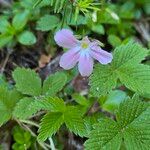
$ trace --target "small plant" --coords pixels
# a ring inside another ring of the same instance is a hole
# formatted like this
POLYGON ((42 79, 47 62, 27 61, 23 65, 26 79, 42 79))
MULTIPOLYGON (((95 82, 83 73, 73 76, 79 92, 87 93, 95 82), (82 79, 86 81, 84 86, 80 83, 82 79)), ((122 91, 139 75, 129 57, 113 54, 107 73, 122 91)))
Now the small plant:
POLYGON ((150 95, 150 88, 149 43, 150 41, 148 16, 150 13, 149 9, 150 5, 148 0, 138 1, 139 0, 127 1, 83 0, 24 0, 20 1, 13 1, 12 3, 0 1, 0 14, 0 100, 0 150, 8 148, 15 150, 28 150, 36 149, 40 150, 73 149, 98 150, 150 150, 150 107, 149 103, 150 95))

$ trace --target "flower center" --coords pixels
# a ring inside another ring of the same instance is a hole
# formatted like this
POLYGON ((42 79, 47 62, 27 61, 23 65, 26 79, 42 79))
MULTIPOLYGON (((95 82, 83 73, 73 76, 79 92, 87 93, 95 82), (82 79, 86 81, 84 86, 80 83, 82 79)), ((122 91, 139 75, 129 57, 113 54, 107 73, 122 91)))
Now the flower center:
POLYGON ((89 43, 84 42, 80 44, 82 45, 80 46, 84 49, 87 49, 89 45, 87 44, 89 43))

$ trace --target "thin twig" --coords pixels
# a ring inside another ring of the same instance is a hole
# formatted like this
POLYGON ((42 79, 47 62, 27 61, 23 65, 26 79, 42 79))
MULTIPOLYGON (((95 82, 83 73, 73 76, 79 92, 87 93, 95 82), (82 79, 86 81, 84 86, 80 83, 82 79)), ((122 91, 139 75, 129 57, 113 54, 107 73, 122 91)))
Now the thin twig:
MULTIPOLYGON (((37 135, 26 125, 24 123, 37 127, 38 127, 40 126, 36 123, 28 120, 19 120, 21 121, 17 120, 16 121, 17 123, 26 130, 30 132, 33 137, 37 137, 37 135)), ((45 150, 49 150, 50 148, 51 147, 47 144, 46 143, 37 141, 40 146, 45 150)))
POLYGON ((8 50, 6 57, 1 68, 0 73, 3 74, 5 70, 5 68, 9 59, 10 56, 13 50, 8 50))

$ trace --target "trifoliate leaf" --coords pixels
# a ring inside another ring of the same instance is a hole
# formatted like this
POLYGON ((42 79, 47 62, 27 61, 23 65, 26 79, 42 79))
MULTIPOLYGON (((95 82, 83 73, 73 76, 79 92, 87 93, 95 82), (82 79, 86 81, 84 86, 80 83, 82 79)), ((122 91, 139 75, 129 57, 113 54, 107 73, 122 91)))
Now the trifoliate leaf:
POLYGON ((29 31, 25 31, 23 32, 18 36, 18 40, 21 44, 26 45, 32 45, 36 43, 36 38, 34 34, 31 32, 29 31))
POLYGON ((37 23, 37 28, 36 26, 37 30, 45 31, 48 31, 54 29, 56 26, 57 28, 57 26, 59 22, 59 18, 56 16, 50 15, 46 15, 41 18, 40 19, 37 23))
POLYGON ((119 150, 120 148, 121 143, 123 142, 127 150, 138 150, 136 149, 146 150, 150 149, 150 125, 149 127, 150 121, 150 114, 149 116, 150 111, 150 107, 149 103, 143 102, 139 100, 137 96, 134 96, 131 100, 130 98, 127 100, 122 102, 117 113, 117 115, 116 122, 112 120, 108 119, 103 120, 99 123, 94 126, 95 128, 90 134, 89 140, 86 141, 85 146, 87 150, 90 149, 96 150, 101 149, 106 149, 108 150, 117 149, 119 150))
POLYGON ((83 119, 82 120, 82 116, 80 112, 76 107, 72 106, 68 106, 66 109, 66 111, 64 113, 64 119, 65 123, 69 130, 78 135, 82 137, 86 135, 86 130, 83 119))
POLYGON ((49 96, 53 96, 63 88, 67 81, 67 77, 64 73, 58 72, 50 76, 44 81, 43 88, 43 94, 45 94, 49 96))
POLYGON ((39 96, 41 93, 41 80, 37 74, 32 70, 23 68, 17 68, 13 73, 13 77, 16 83, 16 85, 15 85, 18 91, 23 92, 21 93, 29 95, 34 96, 39 96))
POLYGON ((105 66, 98 64, 95 68, 93 73, 90 78, 90 84, 91 88, 90 89, 93 95, 99 97, 101 95, 105 95, 109 92, 114 88, 115 88, 117 80, 117 77, 115 71, 112 70, 111 66, 107 65, 108 66, 105 66))
POLYGON ((50 137, 57 132, 60 127, 63 123, 64 119, 63 121, 63 114, 59 112, 51 112, 49 113, 44 116, 40 125, 39 131, 38 140, 43 141, 44 141, 49 137, 50 137))

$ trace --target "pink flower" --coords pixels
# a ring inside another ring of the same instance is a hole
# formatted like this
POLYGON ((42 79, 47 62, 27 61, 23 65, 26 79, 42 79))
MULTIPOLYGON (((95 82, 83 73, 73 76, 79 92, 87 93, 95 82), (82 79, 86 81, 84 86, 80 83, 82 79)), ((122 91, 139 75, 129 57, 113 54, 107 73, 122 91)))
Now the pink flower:
POLYGON ((105 52, 107 51, 102 50, 97 41, 91 41, 87 38, 89 37, 84 37, 81 41, 77 40, 73 34, 73 32, 67 29, 63 29, 59 31, 58 31, 55 36, 54 38, 57 44, 62 47, 70 49, 68 51, 61 56, 60 62, 60 66, 66 70, 68 70, 72 68, 78 63, 78 67, 79 71, 82 76, 88 76, 92 73, 93 69, 93 67, 94 59, 98 60, 101 64, 107 64, 111 62, 113 57, 111 53, 105 52))

